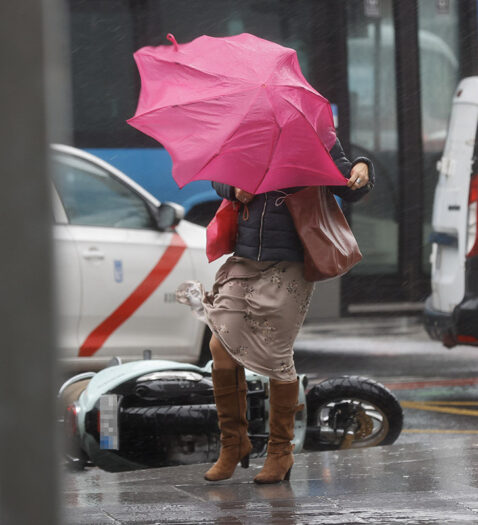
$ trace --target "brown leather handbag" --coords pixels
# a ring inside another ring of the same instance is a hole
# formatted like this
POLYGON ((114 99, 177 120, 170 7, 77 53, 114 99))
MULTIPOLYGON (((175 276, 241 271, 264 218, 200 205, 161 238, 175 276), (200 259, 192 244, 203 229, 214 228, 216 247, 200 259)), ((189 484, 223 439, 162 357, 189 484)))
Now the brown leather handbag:
POLYGON ((341 209, 332 193, 327 187, 320 186, 318 187, 308 187, 293 194, 288 195, 285 200, 304 249, 304 276, 307 281, 319 281, 339 276, 347 272, 363 258, 356 240, 341 209))

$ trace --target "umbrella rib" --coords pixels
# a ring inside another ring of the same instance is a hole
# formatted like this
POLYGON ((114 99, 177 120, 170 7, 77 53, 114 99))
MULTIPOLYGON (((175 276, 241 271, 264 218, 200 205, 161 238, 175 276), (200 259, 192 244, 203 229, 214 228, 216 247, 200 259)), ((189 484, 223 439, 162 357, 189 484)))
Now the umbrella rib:
MULTIPOLYGON (((236 76, 226 75, 228 76, 215 72, 211 72, 204 69, 200 69, 190 65, 180 62, 167 60, 150 54, 147 55, 153 59, 161 62, 171 64, 176 64, 182 67, 187 68, 199 73, 208 75, 216 77, 220 79, 224 79, 228 80, 229 79, 240 80, 245 82, 249 81, 245 78, 236 76)), ((256 83, 263 83, 263 81, 259 79, 255 80, 256 83)))
POLYGON ((306 166, 302 166, 298 164, 293 164, 281 163, 281 167, 288 168, 292 168, 299 169, 303 171, 307 171, 312 173, 319 174, 322 172, 314 168, 306 166))
MULTIPOLYGON (((267 167, 257 187, 258 188, 262 183, 269 170, 270 164, 277 148, 278 143, 281 135, 282 129, 278 122, 274 117, 276 123, 279 129, 279 134, 272 150, 267 167)), ((312 128, 316 135, 318 140, 322 145, 329 156, 332 159, 329 152, 318 135, 315 129, 305 116, 302 111, 287 100, 283 98, 283 100, 289 104, 294 109, 298 112, 308 125, 312 128)), ((266 89, 266 95, 274 115, 274 109, 272 103, 266 89)), ((305 169, 314 173, 317 172, 310 168, 300 168, 305 169)), ((292 168, 297 166, 291 165, 283 165, 292 168)))
POLYGON ((289 101, 287 99, 283 98, 283 100, 299 113, 301 116, 305 121, 312 129, 317 137, 318 140, 322 145, 329 156, 330 156, 330 152, 329 151, 326 147, 323 142, 318 135, 317 131, 312 124, 311 124, 302 111, 289 101))
POLYGON ((256 191, 260 187, 266 176, 269 170, 270 164, 277 148, 282 131, 282 129, 275 117, 274 110, 273 106, 266 88, 265 92, 268 101, 272 111, 272 115, 274 116, 274 120, 279 130, 278 136, 272 149, 269 158, 266 168, 259 182, 256 187, 256 191))
MULTIPOLYGON (((237 42, 229 40, 226 44, 240 49, 243 46, 238 45, 237 42)), ((271 69, 271 71, 267 78, 267 83, 277 66, 277 63, 274 63, 271 69)), ((258 83, 259 81, 261 84, 265 81, 258 79, 258 83)), ((239 78, 237 77, 231 77, 234 78, 239 78)))
POLYGON ((277 84, 273 83, 272 82, 271 86, 283 88, 298 89, 303 91, 307 94, 317 96, 323 101, 328 103, 329 102, 327 98, 322 95, 313 88, 312 87, 309 89, 303 86, 278 83, 277 84))
MULTIPOLYGON (((194 178, 198 178, 196 177, 201 174, 201 173, 215 158, 219 156, 224 146, 231 138, 237 131, 241 125, 244 118, 248 113, 256 100, 261 90, 262 89, 256 87, 257 91, 256 95, 251 101, 248 107, 246 112, 242 116, 238 124, 234 129, 223 142, 218 152, 212 155, 200 169, 194 174, 194 178)), ((194 179, 190 179, 189 182, 194 179)))
POLYGON ((161 107, 157 107, 150 110, 144 112, 139 115, 134 115, 130 120, 136 119, 134 118, 138 117, 142 117, 158 111, 171 108, 177 106, 186 106, 203 102, 213 100, 217 98, 221 98, 225 96, 234 95, 246 92, 252 90, 257 89, 257 85, 252 87, 232 92, 199 99, 182 103, 173 104, 169 104, 161 107))
POLYGON ((323 101, 329 103, 328 99, 322 95, 313 88, 309 89, 303 86, 293 86, 285 85, 282 87, 288 87, 302 90, 309 94, 319 97, 323 101))

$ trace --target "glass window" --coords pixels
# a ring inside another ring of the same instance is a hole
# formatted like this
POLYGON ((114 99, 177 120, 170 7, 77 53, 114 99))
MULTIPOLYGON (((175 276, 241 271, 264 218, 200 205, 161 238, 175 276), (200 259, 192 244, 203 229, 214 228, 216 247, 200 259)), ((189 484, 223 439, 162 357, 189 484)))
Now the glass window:
POLYGON ((135 113, 139 81, 133 55, 136 48, 135 35, 135 20, 129 0, 70 0, 70 37, 75 145, 82 147, 120 147, 132 142, 138 145, 153 144, 153 141, 126 124, 125 120, 135 113))
POLYGON ((351 0, 346 3, 348 24, 347 40, 351 138, 352 157, 365 156, 373 161, 377 177, 375 189, 363 199, 352 206, 351 216, 352 228, 364 255, 363 261, 352 270, 352 274, 393 274, 398 272, 398 206, 399 200, 397 180, 398 174, 398 142, 395 89, 395 41, 391 0, 382 0, 380 12, 376 17, 367 16, 363 0, 351 0))
POLYGON ((140 197, 104 170, 84 160, 64 155, 58 155, 54 157, 53 170, 53 176, 54 182, 66 211, 70 224, 79 225, 112 227, 119 228, 154 228, 154 224, 146 204, 140 197))
POLYGON ((189 0, 163 0, 155 2, 132 2, 128 0, 69 0, 75 145, 84 148, 158 147, 158 143, 125 123, 135 113, 140 85, 139 75, 133 57, 134 51, 143 46, 170 45, 166 38, 167 33, 172 32, 180 43, 187 42, 204 34, 212 36, 223 36, 248 32, 296 49, 304 75, 308 78, 312 68, 311 58, 317 38, 314 20, 321 15, 322 5, 313 0, 301 1, 299 10, 295 4, 274 0, 212 0, 194 3, 189 0))
POLYGON ((178 42, 187 42, 204 34, 215 37, 219 37, 247 32, 296 49, 299 55, 299 59, 304 58, 301 64, 304 73, 307 77, 307 66, 305 57, 306 37, 305 33, 311 22, 311 13, 318 11, 314 1, 300 1, 300 10, 295 4, 273 0, 243 0, 239 2, 235 0, 211 0, 195 3, 188 0, 163 0, 159 2, 152 2, 144 20, 146 33, 148 37, 148 44, 152 45, 165 44, 164 35, 168 32, 173 32, 178 42), (164 27, 158 33, 157 29, 160 24, 164 27))
POLYGON ((458 31, 459 23, 458 18, 459 0, 450 0, 442 5, 437 2, 431 2, 427 0, 418 0, 419 28, 421 103, 423 143, 424 178, 423 229, 423 237, 424 247, 422 253, 422 266, 425 273, 430 273, 430 263, 431 243, 429 242, 434 194, 438 176, 436 165, 441 156, 445 141, 453 95, 459 80, 458 47, 458 31))

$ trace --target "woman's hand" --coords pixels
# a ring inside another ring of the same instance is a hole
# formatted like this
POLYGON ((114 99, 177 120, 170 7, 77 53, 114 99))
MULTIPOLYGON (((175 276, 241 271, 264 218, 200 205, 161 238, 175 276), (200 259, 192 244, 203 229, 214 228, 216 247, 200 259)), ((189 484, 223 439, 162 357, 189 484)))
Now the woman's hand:
POLYGON ((254 195, 239 188, 235 187, 235 196, 238 201, 244 204, 246 204, 250 202, 254 197, 254 195))
POLYGON ((359 162, 353 166, 351 172, 350 177, 347 183, 347 187, 351 188, 352 190, 356 190, 368 184, 369 180, 368 168, 367 164, 363 162, 359 162))

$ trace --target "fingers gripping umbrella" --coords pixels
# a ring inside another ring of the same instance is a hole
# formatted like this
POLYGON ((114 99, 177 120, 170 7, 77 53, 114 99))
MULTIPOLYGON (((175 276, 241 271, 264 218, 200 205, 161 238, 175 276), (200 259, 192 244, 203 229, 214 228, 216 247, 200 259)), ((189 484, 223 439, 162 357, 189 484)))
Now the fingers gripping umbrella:
POLYGON ((337 169, 328 152, 336 140, 331 109, 329 102, 310 86, 302 74, 295 51, 248 34, 222 38, 200 37, 189 43, 178 45, 173 36, 167 35, 174 45, 141 48, 134 55, 140 73, 142 85, 136 114, 128 120, 129 124, 160 142, 169 152, 173 161, 173 176, 180 188, 193 180, 211 180, 230 184, 255 194, 277 189, 297 186, 345 184, 346 180, 337 169))

